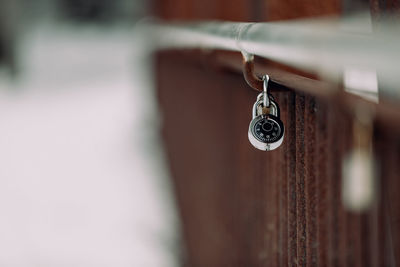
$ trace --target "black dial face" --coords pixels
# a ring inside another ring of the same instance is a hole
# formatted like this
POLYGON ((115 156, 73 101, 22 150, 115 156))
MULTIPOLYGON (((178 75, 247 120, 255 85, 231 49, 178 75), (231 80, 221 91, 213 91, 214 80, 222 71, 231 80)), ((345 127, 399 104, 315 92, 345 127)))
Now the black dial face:
POLYGON ((254 124, 253 131, 256 138, 263 142, 267 143, 271 143, 275 142, 281 138, 282 134, 282 129, 278 122, 276 121, 270 116, 269 118, 265 117, 263 117, 254 124))

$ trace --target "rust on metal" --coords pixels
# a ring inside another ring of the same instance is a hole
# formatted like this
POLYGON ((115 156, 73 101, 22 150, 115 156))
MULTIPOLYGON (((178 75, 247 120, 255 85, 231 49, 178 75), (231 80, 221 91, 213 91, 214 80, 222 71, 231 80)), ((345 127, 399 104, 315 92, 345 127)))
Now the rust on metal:
MULTIPOLYGON (((351 93, 345 92, 342 85, 314 79, 308 78, 279 69, 274 68, 267 65, 257 64, 257 70, 252 69, 251 73, 256 72, 255 76, 257 77, 262 74, 268 74, 271 79, 269 84, 271 92, 284 92, 288 90, 292 90, 298 93, 311 95, 317 97, 320 101, 335 102, 339 108, 351 115, 354 113, 354 108, 360 105, 365 106, 374 112, 375 119, 375 123, 381 126, 383 130, 395 131, 400 134, 400 124, 393 124, 393 121, 400 121, 400 111, 397 104, 394 104, 389 100, 381 96, 379 104, 371 102, 351 93)), ((220 67, 220 68, 242 74, 243 63, 241 55, 238 53, 234 54, 230 53, 214 53, 214 59, 220 67)), ((255 85, 255 88, 262 88, 262 80, 260 85, 255 85)), ((254 83, 254 79, 250 78, 247 83, 254 83)))
POLYGON ((254 59, 246 59, 244 56, 243 59, 243 73, 245 80, 250 87, 257 91, 262 91, 263 89, 263 80, 255 74, 254 67, 254 59))

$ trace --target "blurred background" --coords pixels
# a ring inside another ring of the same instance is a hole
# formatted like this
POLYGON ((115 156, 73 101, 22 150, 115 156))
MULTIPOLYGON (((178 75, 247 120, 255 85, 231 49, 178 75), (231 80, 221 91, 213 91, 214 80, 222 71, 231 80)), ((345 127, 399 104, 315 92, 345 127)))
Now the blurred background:
POLYGON ((148 70, 150 66, 144 55, 142 41, 134 33, 134 24, 149 12, 148 1, 116 0, 46 0, 40 1, 0 0, 0 238, 0 266, 176 266, 178 250, 177 220, 170 185, 157 130, 159 119, 153 93, 153 79, 148 70))

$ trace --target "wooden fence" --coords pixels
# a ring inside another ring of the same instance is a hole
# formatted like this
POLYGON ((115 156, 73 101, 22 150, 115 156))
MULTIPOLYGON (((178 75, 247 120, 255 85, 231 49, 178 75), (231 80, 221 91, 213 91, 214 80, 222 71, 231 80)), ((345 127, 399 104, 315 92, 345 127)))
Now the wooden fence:
MULTIPOLYGON (((398 266, 400 261, 400 182, 400 111, 395 101, 381 101, 376 107, 377 113, 373 126, 373 152, 378 164, 378 170, 375 188, 377 193, 373 206, 363 213, 350 212, 342 206, 342 168, 343 160, 353 146, 352 130, 354 118, 347 107, 362 101, 356 97, 347 98, 345 93, 328 95, 318 94, 318 87, 330 86, 309 74, 265 61, 258 62, 257 71, 271 74, 271 89, 281 109, 281 117, 286 127, 285 141, 280 148, 271 152, 262 152, 253 148, 246 139, 251 107, 257 95, 246 83, 241 72, 241 64, 234 55, 225 52, 187 51, 164 51, 156 54, 156 70, 159 105, 163 124, 162 133, 181 217, 184 248, 183 266, 398 266)), ((263 1, 238 1, 236 9, 213 14, 206 10, 207 4, 200 1, 178 1, 168 0, 157 6, 160 17, 192 19, 214 17, 225 19, 252 20, 246 14, 252 13, 253 19, 264 19, 259 10, 254 12, 254 6, 261 5, 263 1), (176 2, 177 9, 167 8, 176 2)), ((281 19, 341 12, 341 5, 332 0, 320 5, 315 1, 292 1, 297 10, 287 1, 269 1, 265 19, 281 19)), ((379 2, 371 4, 374 12, 379 12, 379 2)))

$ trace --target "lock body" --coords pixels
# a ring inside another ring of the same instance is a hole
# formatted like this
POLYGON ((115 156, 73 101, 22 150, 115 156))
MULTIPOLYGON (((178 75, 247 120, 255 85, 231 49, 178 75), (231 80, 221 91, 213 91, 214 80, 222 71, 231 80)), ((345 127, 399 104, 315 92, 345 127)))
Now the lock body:
POLYGON ((258 97, 256 102, 253 107, 253 117, 250 123, 248 133, 248 137, 251 144, 258 149, 265 151, 273 150, 277 148, 282 144, 284 137, 284 126, 280 118, 280 114, 279 107, 276 102, 272 99, 270 99, 270 105, 268 113, 263 113, 262 105, 263 101, 261 93, 258 97))

